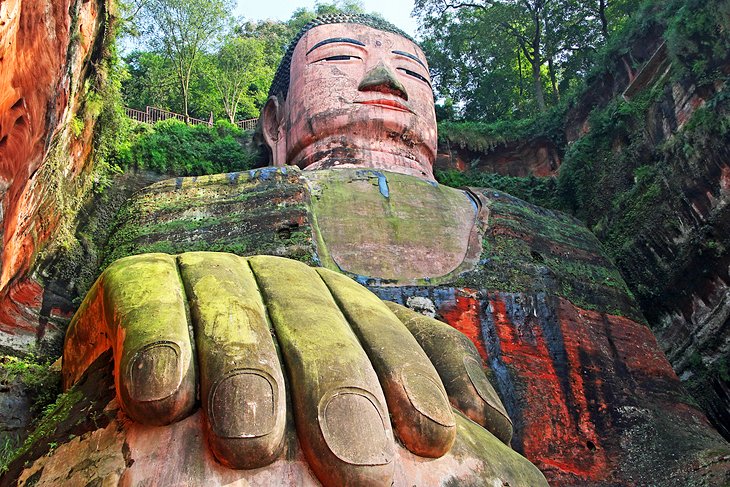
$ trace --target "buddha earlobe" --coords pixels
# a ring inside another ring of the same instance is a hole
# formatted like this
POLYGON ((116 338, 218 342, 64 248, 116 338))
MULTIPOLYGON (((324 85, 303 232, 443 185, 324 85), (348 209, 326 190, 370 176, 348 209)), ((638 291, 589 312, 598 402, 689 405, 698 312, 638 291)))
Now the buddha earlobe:
POLYGON ((271 95, 267 101, 261 113, 262 121, 262 131, 265 142, 270 147, 273 160, 271 161, 273 166, 281 166, 286 164, 285 157, 285 151, 282 126, 284 121, 283 112, 283 108, 278 97, 271 95))

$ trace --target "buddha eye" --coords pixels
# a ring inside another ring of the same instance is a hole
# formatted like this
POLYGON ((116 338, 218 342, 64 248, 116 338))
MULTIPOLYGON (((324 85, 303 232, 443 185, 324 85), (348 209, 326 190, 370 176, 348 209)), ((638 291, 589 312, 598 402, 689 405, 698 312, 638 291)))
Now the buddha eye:
POLYGON ((430 83, 427 78, 426 78, 420 74, 411 70, 404 68, 396 68, 401 71, 402 71, 407 75, 413 77, 422 81, 431 86, 430 83))
POLYGON ((358 56, 348 55, 337 55, 333 56, 330 56, 319 60, 318 62, 321 61, 348 61, 354 59, 362 59, 358 56))

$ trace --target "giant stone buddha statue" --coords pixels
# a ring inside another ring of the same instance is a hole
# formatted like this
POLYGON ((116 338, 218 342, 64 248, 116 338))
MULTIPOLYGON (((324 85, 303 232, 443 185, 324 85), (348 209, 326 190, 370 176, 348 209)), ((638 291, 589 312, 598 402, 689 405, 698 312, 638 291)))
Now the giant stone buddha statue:
POLYGON ((196 456, 201 467, 180 475, 174 462, 156 470, 157 454, 141 445, 122 476, 123 482, 204 485, 237 481, 259 485, 454 485, 544 485, 541 472, 509 447, 513 427, 500 399, 485 376, 477 349, 465 336, 444 323, 380 299, 345 274, 403 283, 442 277, 470 264, 480 245, 476 229, 478 203, 465 192, 436 185, 432 171, 437 146, 433 94, 424 53, 411 38, 383 20, 367 16, 329 16, 310 22, 295 39, 281 64, 262 115, 261 129, 275 166, 298 166, 311 184, 318 186, 322 207, 336 206, 341 217, 319 219, 318 237, 329 250, 320 256, 323 267, 313 268, 299 262, 272 256, 242 257, 224 253, 143 254, 118 260, 106 269, 85 299, 67 331, 63 364, 65 388, 71 388, 106 350, 113 350, 116 397, 123 411, 133 422, 128 437, 146 437, 146 443, 196 456), (355 176, 350 192, 329 191, 326 186, 344 175, 355 176), (204 430, 204 441, 190 431, 204 430), (409 233, 423 219, 418 234, 409 233))
POLYGON ((484 485, 545 486, 543 474, 509 445, 537 464, 554 485, 690 485, 699 464, 720 470, 727 449, 686 396, 612 263, 601 254, 598 240, 577 220, 486 188, 454 189, 435 183, 432 172, 437 142, 432 89, 424 53, 408 36, 381 20, 365 16, 329 16, 312 21, 295 39, 278 69, 259 127, 273 166, 246 172, 159 182, 138 193, 121 213, 110 263, 81 304, 67 331, 63 363, 66 393, 53 434, 44 436, 56 449, 38 447, 5 474, 34 485, 484 485))

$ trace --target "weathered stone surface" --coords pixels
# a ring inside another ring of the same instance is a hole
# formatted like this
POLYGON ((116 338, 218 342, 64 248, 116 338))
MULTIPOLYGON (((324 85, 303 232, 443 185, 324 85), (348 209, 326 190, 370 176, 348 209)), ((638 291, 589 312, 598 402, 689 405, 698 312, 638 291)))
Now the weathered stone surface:
MULTIPOLYGON (((95 43, 102 42, 103 17, 106 6, 102 1, 87 2, 68 0, 51 3, 10 0, 3 5, 0 33, 0 83, 4 88, 0 103, 0 153, 4 162, 0 173, 3 190, 3 252, 0 289, 5 288, 11 279, 28 268, 38 241, 45 241, 51 234, 54 223, 52 215, 44 215, 45 220, 38 220, 37 212, 43 201, 46 182, 39 178, 44 172, 37 172, 49 149, 50 141, 73 115, 79 101, 70 97, 78 96, 80 83, 90 68, 95 43), (73 35, 78 39, 71 42, 73 35), (58 73, 68 73, 65 77, 58 73)), ((84 139, 73 144, 65 173, 75 176, 84 167, 91 144, 82 144, 92 133, 87 129, 84 139)))
POLYGON ((407 287, 397 290, 375 289, 382 296, 402 302, 413 296, 428 296, 438 303, 440 315, 474 341, 488 366, 509 414, 515 423, 514 447, 536 463, 553 485, 629 485, 633 484, 680 485, 723 485, 730 469, 727 444, 714 432, 701 412, 686 394, 647 327, 622 317, 582 309, 561 298, 544 294, 486 292, 465 288, 445 288, 424 289, 407 287), (713 482, 701 483, 705 464, 710 471, 715 461, 722 465, 713 482))
MULTIPOLYGON (((459 276, 448 276, 439 286, 399 287, 375 278, 368 283, 380 294, 402 303, 416 294, 435 302, 442 317, 470 334, 495 378, 516 426, 515 445, 540 464, 551 480, 563 485, 623 485, 657 483, 668 485, 725 485, 728 481, 727 444, 718 438, 685 396, 654 342, 624 285, 587 230, 564 216, 527 205, 499 193, 471 191, 482 208, 477 222, 485 245, 483 255, 459 276)), ((97 459, 100 473, 114 483, 120 474, 119 441, 106 426, 110 420, 116 431, 129 423, 111 419, 115 410, 101 395, 110 393, 101 380, 90 384, 81 396, 94 399, 83 406, 79 395, 67 396, 50 430, 40 430, 45 440, 34 442, 22 461, 15 463, 2 482, 14 482, 28 461, 34 470, 21 473, 30 484, 43 480, 52 483, 79 472, 79 483, 96 465, 72 460, 95 452, 81 441, 69 446, 69 435, 85 434, 109 447, 110 453, 97 459), (51 458, 46 478, 41 457, 52 446, 62 445, 59 464, 51 458)), ((183 245, 204 245, 205 236, 218 238, 221 251, 227 247, 242 253, 293 253, 309 263, 318 261, 309 231, 317 222, 307 214, 307 184, 293 175, 287 187, 295 191, 276 202, 250 206, 252 210, 271 209, 266 219, 286 225, 250 225, 262 236, 260 242, 238 246, 219 237, 213 221, 202 219, 204 229, 183 245), (291 219, 286 201, 299 201, 299 218, 291 219), (295 240, 292 223, 308 225, 295 240)), ((37 227, 33 226, 39 186, 31 183, 12 216, 3 205, 4 215, 21 224, 5 235, 12 257, 9 266, 3 260, 3 277, 26 267, 34 248, 28 234, 44 241, 54 225, 52 218, 37 227)), ((147 219, 143 224, 154 236, 136 231, 128 214, 122 228, 133 228, 131 234, 118 233, 123 255, 140 251, 135 242, 171 247, 189 230, 176 226, 174 214, 164 217, 165 228, 155 228, 156 221, 147 219), (165 242, 164 232, 178 233, 165 242)), ((690 300, 699 320, 716 317, 705 337, 723 329, 725 264, 711 291, 695 293, 690 300)), ((170 470, 151 459, 147 471, 159 476, 162 468, 172 483, 194 480, 200 474, 215 478, 217 465, 202 468, 203 451, 183 448, 178 469, 170 470)), ((701 223, 718 197, 689 183, 689 190, 677 192, 688 197, 687 226, 699 214, 701 223)), ((18 287, 7 313, 20 317, 38 304, 38 294, 33 284, 18 287)), ((260 188, 267 174, 284 181, 290 175, 263 171, 252 177, 238 197, 260 188)), ((194 221, 197 210, 182 193, 172 212, 194 221)), ((217 203, 230 204, 230 187, 217 194, 204 194, 210 211, 217 203)), ((171 444, 193 442, 204 445, 189 429, 169 436, 171 444)), ((726 190, 724 165, 711 162, 709 173, 726 190)), ((147 449, 160 431, 147 430, 138 435, 147 449)), ((202 188, 188 179, 166 185, 188 190, 202 188)), ((586 129, 584 113, 575 113, 579 133, 586 129)), ((224 231, 235 232, 236 224, 221 218, 224 231)), ((11 15, 22 7, 18 0, 7 4, 11 15)), ((132 465, 144 466, 144 451, 132 465)), ((122 442, 121 452, 126 466, 130 465, 122 442)), ((148 479, 146 472, 132 479, 148 479)), ((415 470, 405 478, 416 479, 415 470)), ((93 1, 73 4, 92 6, 93 1)), ((647 255, 657 247, 649 244, 647 255)), ((221 483, 242 480, 225 478, 221 483)), ((296 481, 305 479, 287 474, 296 481)))
POLYGON ((369 27, 358 22, 348 23, 334 22, 310 28, 298 41, 291 55, 288 96, 278 93, 268 101, 262 113, 263 135, 272 151, 274 166, 296 165, 302 168, 323 169, 334 167, 368 167, 433 179, 432 168, 436 153, 436 125, 433 94, 426 59, 421 49, 412 41, 395 33, 369 27))
POLYGON ((311 190, 311 213, 316 219, 317 252, 322 265, 334 270, 345 270, 350 274, 393 282, 435 282, 446 276, 454 275, 474 265, 481 251, 481 244, 477 228, 477 205, 468 194, 454 189, 411 177, 371 170, 320 171, 304 173, 311 190))
MULTIPOLYGON (((461 273, 449 275, 438 286, 399 286, 394 282, 356 276, 384 299, 406 304, 411 296, 426 298, 435 304, 437 315, 470 337, 475 343, 516 426, 513 446, 537 464, 555 485, 625 485, 655 483, 669 485, 723 485, 728 476, 728 445, 718 436, 682 388, 615 267, 600 253, 598 240, 573 217, 536 207, 494 190, 471 189, 471 195, 480 204, 477 225, 483 246, 481 257, 461 273)), ((314 224, 306 209, 313 212, 305 172, 299 173, 268 172, 270 179, 240 175, 241 186, 234 186, 222 175, 214 186, 210 180, 185 178, 176 186, 171 182, 159 185, 156 197, 163 202, 178 193, 176 215, 185 215, 198 206, 215 211, 217 195, 232 190, 255 193, 277 181, 297 190, 308 230, 314 224), (196 196, 198 184, 204 187, 206 198, 193 198, 187 203, 181 192, 196 196)), ((262 233, 264 242, 276 241, 275 225, 262 233)), ((282 244, 273 250, 284 255, 300 243, 282 244)), ((263 200, 256 210, 276 215, 275 203, 268 207, 263 200)), ((135 254, 134 239, 121 241, 128 251, 135 254)), ((145 191, 129 208, 136 208, 148 198, 145 191)), ((163 233, 159 244, 145 239, 145 245, 169 245, 163 233)), ((139 221, 155 221, 152 210, 139 221)), ((391 190, 408 190, 403 184, 390 186, 391 190)), ((287 215, 289 205, 280 205, 282 214, 287 215)), ((348 171, 340 169, 338 180, 348 171)), ((125 224, 117 230, 124 236, 125 224)), ((233 233, 224 226, 219 231, 233 233)))
POLYGON ((0 444, 5 455, 9 454, 22 443, 34 427, 37 417, 49 402, 53 402, 61 390, 61 375, 60 366, 36 363, 32 360, 25 360, 10 356, 0 356, 0 444))
POLYGON ((511 141, 503 143, 499 143, 492 147, 478 149, 460 145, 447 139, 439 143, 438 151, 434 166, 434 170, 446 170, 455 169, 460 171, 473 170, 509 176, 523 177, 527 176, 546 177, 557 175, 561 162, 562 157, 557 147, 552 141, 540 138, 529 141, 511 141))
POLYGON ((0 443, 8 445, 13 445, 27 434, 27 430, 32 421, 31 410, 31 399, 25 386, 18 375, 9 377, 0 370, 0 443))
MULTIPOLYGON (((604 244, 636 298, 650 325, 678 375, 726 439, 730 439, 730 388, 728 366, 730 362, 730 215, 730 154, 724 122, 730 112, 726 80, 710 83, 691 74, 675 80, 676 71, 667 60, 662 25, 655 25, 638 35, 628 54, 609 61, 613 66, 606 75, 592 81, 588 90, 568 113, 566 120, 566 137, 572 142, 583 138, 591 144, 590 112, 604 108, 628 87, 628 95, 651 101, 628 121, 631 133, 602 134, 620 163, 608 163, 595 177, 596 184, 577 211, 604 244), (641 182, 637 175, 642 169, 654 175, 641 182), (636 70, 627 61, 628 56, 641 63, 636 70), (640 142, 631 142, 636 133, 640 142)), ((581 157, 602 161, 604 153, 597 148, 581 157)), ((717 68, 730 74, 730 59, 725 59, 717 68)))
MULTIPOLYGON (((76 386, 68 392, 57 417, 43 438, 37 437, 30 447, 10 465, 10 469, 0 480, 0 486, 111 485, 127 485, 248 486, 288 485, 315 486, 321 485, 307 465, 303 452, 294 435, 287 436, 284 454, 274 463, 265 468, 250 470, 234 470, 223 467, 213 459, 206 443, 202 415, 198 412, 182 421, 168 426, 152 427, 130 421, 120 410, 114 397, 111 355, 105 354, 99 358, 76 386)), ((540 485, 542 476, 535 470, 520 468, 525 461, 494 437, 461 416, 457 415, 458 434, 456 443, 449 454, 438 459, 419 458, 397 444, 393 486, 432 485, 540 485)), ((290 415, 287 419, 291 433, 293 419, 290 415)))
POLYGON ((312 239, 306 202, 308 195, 306 187, 301 183, 298 168, 275 169, 266 168, 246 172, 169 180, 154 184, 143 190, 123 208, 117 216, 115 229, 108 242, 104 267, 117 259, 128 255, 149 252, 182 253, 192 251, 224 251, 242 255, 269 254, 310 262, 314 260, 312 239))
MULTIPOLYGON (((440 378, 444 373, 430 361, 443 356, 443 346, 424 353, 417 340, 381 300, 351 279, 326 269, 314 269, 300 262, 271 256, 240 257, 225 253, 195 252, 178 255, 146 254, 120 259, 108 267, 93 286, 68 328, 64 353, 64 381, 67 388, 79 381, 84 371, 112 348, 115 359, 116 396, 126 414, 138 425, 156 426, 176 423, 198 409, 195 400, 196 383, 200 382, 202 422, 211 450, 219 462, 230 468, 258 469, 280 460, 284 434, 294 435, 291 422, 286 430, 286 396, 290 399, 297 428, 296 435, 310 467, 325 485, 355 485, 390 484, 397 470, 394 436, 411 452, 425 458, 442 458, 450 452, 459 429, 440 378), (288 387, 284 387, 283 367, 288 373, 288 387)), ((463 349, 470 350, 473 369, 467 368, 470 380, 489 388, 476 351, 466 337, 447 325, 430 318, 430 323, 461 337, 452 354, 457 375, 466 377, 463 349)), ((484 395, 474 393, 470 382, 470 392, 448 390, 454 404, 461 405, 460 397, 473 397, 464 413, 508 443, 512 428, 507 418, 507 432, 471 412, 485 403, 484 395)), ((500 475, 512 478, 522 475, 541 477, 534 465, 509 452, 510 464, 500 475)), ((482 463, 500 460, 461 443, 464 461, 482 463)), ((506 413, 495 393, 488 396, 493 410, 496 406, 503 423, 506 413)), ((475 425, 464 432, 470 436, 492 437, 475 425)))
POLYGON ((73 202, 93 184, 91 176, 93 144, 98 108, 89 108, 94 90, 100 90, 105 81, 104 71, 113 19, 113 3, 106 0, 67 0, 53 1, 8 0, 0 8, 0 160, 0 232, 2 238, 0 257, 0 350, 12 354, 22 354, 34 347, 37 351, 59 350, 63 337, 63 326, 69 317, 68 308, 63 309, 42 290, 42 277, 28 275, 40 251, 50 245, 59 227, 69 228, 71 214, 78 209, 73 202))

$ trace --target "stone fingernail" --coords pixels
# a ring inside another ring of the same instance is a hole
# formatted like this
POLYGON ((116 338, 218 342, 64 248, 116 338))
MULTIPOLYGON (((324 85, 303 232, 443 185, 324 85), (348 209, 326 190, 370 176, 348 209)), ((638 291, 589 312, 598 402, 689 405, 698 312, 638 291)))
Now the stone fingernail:
POLYGON ((214 387, 210 395, 209 412, 211 427, 214 433, 221 438, 236 438, 259 437, 269 434, 275 428, 277 400, 275 394, 276 389, 272 383, 273 379, 264 372, 247 370, 235 372, 218 382, 214 387))
POLYGON ((484 372, 476 359, 469 357, 465 357, 463 363, 468 376, 471 382, 478 394, 482 399, 487 404, 506 415, 506 412, 496 392, 489 382, 484 372))
POLYGON ((367 391, 355 388, 350 388, 336 392, 331 396, 320 403, 319 414, 320 426, 328 448, 341 460, 351 465, 384 465, 391 462, 394 454, 393 443, 385 425, 381 409, 375 405, 379 402, 367 391))
POLYGON ((182 369, 180 363, 180 356, 179 347, 171 342, 160 342, 148 346, 137 352, 130 364, 128 372, 129 382, 128 388, 130 396, 133 400, 140 402, 148 402, 161 400, 167 398, 177 391, 182 381, 182 369))
POLYGON ((405 370, 402 375, 404 388, 409 399, 414 408, 421 414, 435 422, 445 427, 452 427, 456 425, 449 401, 437 383, 431 378, 417 371, 411 370, 405 370))

